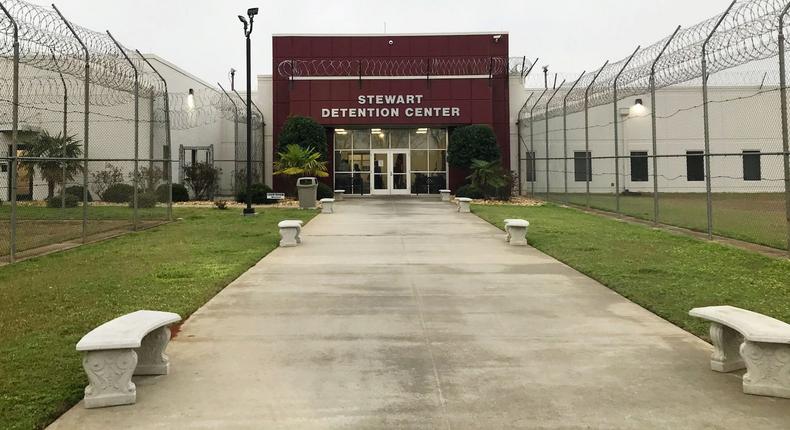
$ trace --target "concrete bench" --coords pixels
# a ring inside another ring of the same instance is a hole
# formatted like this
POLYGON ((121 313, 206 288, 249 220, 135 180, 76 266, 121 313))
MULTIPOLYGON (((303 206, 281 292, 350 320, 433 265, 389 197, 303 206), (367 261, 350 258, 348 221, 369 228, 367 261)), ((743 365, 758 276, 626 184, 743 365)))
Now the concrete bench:
POLYGON ((136 385, 131 381, 132 375, 167 375, 169 371, 169 361, 164 352, 170 340, 170 325, 180 321, 181 317, 174 313, 150 311, 139 311, 120 317, 101 325, 84 336, 76 345, 77 351, 84 352, 83 367, 89 379, 89 384, 85 389, 84 403, 86 408, 97 408, 136 403, 136 385))
POLYGON ((335 199, 323 199, 321 200, 320 200, 322 208, 322 213, 325 214, 333 214, 334 212, 334 208, 333 208, 335 201, 335 199))
POLYGON ((440 190, 441 197, 441 201, 446 202, 450 202, 451 200, 451 195, 452 191, 450 190, 440 190))
POLYGON ((471 213, 471 207, 470 205, 472 201, 473 200, 469 198, 465 198, 461 197, 463 198, 456 198, 456 199, 458 206, 458 212, 463 213, 471 213))
POLYGON ((746 368, 747 372, 743 377, 743 391, 748 394, 790 398, 790 324, 758 313, 730 306, 716 306, 692 309, 689 315, 711 321, 710 334, 714 347, 711 363, 711 370, 726 373, 746 368))
POLYGON ((281 238, 280 245, 282 247, 295 247, 302 243, 301 238, 301 232, 303 225, 303 221, 299 220, 284 220, 278 224, 278 226, 281 238))
POLYGON ((504 221, 506 233, 506 241, 513 246, 528 246, 527 235, 530 224, 528 221, 520 219, 506 219, 504 221))
POLYGON ((338 201, 344 201, 345 190, 334 190, 334 198, 338 201))

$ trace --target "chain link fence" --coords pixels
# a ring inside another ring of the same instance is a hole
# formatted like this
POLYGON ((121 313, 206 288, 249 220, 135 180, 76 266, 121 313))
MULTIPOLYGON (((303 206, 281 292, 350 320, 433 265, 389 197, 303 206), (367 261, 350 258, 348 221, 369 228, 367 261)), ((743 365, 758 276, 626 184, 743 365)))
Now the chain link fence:
MULTIPOLYGON (((710 237, 719 235, 790 251, 790 172, 788 148, 784 23, 790 4, 786 1, 760 0, 735 0, 725 12, 689 28, 678 28, 672 35, 646 48, 638 48, 625 59, 600 65, 592 72, 570 77, 556 87, 532 91, 519 114, 518 131, 522 157, 519 166, 520 188, 525 195, 595 209, 704 232, 710 237)), ((526 85, 539 86, 528 77, 526 85)))
MULTIPOLYGON (((220 170, 218 185, 211 195, 231 195, 238 190, 238 176, 246 174, 239 168, 246 163, 246 105, 239 95, 208 88, 179 92, 169 91, 167 81, 157 68, 164 68, 137 51, 126 48, 108 32, 99 33, 70 22, 55 6, 47 8, 15 0, 0 1, 0 196, 0 262, 7 262, 153 226, 172 220, 172 182, 188 183, 184 169, 196 162, 206 162, 220 170)), ((257 147, 251 154, 258 183, 263 177, 263 114, 257 109, 252 119, 257 147)))

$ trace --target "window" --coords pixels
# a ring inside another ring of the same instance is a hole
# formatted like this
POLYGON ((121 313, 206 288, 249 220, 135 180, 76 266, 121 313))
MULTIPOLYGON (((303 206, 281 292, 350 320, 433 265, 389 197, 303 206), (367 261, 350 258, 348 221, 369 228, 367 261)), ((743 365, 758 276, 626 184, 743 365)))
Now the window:
POLYGON ((760 151, 748 150, 750 151, 743 151, 743 177, 744 181, 762 181, 761 172, 761 155, 760 151))
POLYGON ((693 182, 704 181, 705 179, 704 156, 704 151, 687 151, 686 164, 687 162, 687 181, 693 182))
POLYGON ((631 156, 630 160, 631 166, 631 182, 648 182, 648 152, 636 152, 631 152, 631 156))
POLYGON ((592 167, 591 152, 579 151, 581 152, 574 152, 574 162, 575 182, 585 182, 592 181, 592 167))
POLYGON ((536 182, 536 168, 535 151, 528 151, 526 155, 526 182, 536 182))

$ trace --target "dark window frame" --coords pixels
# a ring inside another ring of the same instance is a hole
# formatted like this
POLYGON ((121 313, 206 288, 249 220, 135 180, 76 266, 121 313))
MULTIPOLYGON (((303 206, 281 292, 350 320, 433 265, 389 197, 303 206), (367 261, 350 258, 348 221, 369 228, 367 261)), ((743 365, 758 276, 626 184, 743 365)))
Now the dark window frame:
POLYGON ((574 182, 592 182, 592 156, 591 151, 574 151, 574 182), (585 177, 585 172, 586 174, 586 180, 585 177))
POLYGON ((649 168, 648 164, 649 154, 647 151, 631 151, 630 156, 631 178, 631 182, 649 182, 649 168), (634 163, 639 163, 638 165, 634 163))
POLYGON ((535 151, 527 151, 526 156, 526 166, 525 177, 526 175, 525 181, 528 183, 532 183, 536 182, 536 176, 537 178, 536 169, 536 155, 535 151))
POLYGON ((761 150, 742 150, 743 181, 761 181, 762 179, 761 150), (753 164, 750 164, 750 160, 753 164))
POLYGON ((686 177, 688 182, 700 182, 705 181, 706 174, 705 169, 705 151, 693 150, 691 151, 686 151, 686 177))

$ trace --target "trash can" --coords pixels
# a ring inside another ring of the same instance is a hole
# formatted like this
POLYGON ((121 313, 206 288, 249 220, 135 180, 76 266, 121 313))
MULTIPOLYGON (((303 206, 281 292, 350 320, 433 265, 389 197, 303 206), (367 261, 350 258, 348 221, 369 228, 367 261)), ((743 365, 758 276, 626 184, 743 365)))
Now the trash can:
POLYGON ((315 209, 317 202, 317 193, 318 183, 317 178, 313 177, 307 177, 297 179, 297 186, 300 209, 315 209))

